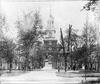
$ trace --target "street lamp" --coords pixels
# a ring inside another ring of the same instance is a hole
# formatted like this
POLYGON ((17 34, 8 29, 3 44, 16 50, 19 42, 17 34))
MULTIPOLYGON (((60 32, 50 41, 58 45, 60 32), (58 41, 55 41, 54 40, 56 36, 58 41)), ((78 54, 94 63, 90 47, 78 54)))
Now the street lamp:
POLYGON ((60 55, 58 55, 58 60, 57 64, 58 72, 60 72, 60 55))

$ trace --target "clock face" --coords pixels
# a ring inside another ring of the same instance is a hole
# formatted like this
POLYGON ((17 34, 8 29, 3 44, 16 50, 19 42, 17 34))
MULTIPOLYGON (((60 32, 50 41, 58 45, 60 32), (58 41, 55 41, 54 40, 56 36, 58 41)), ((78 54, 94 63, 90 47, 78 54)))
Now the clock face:
POLYGON ((52 43, 53 42, 49 41, 49 45, 52 45, 52 43))
POLYGON ((49 37, 52 37, 52 32, 49 32, 49 37))
POLYGON ((53 48, 49 48, 50 52, 52 49, 53 48))

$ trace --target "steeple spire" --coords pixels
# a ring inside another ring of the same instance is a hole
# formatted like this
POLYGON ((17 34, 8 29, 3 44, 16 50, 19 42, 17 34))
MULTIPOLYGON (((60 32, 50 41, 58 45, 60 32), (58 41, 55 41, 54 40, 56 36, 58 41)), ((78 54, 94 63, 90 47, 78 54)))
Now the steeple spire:
POLYGON ((47 24, 47 28, 51 30, 54 30, 54 17, 53 17, 51 12, 51 8, 50 7, 50 11, 49 18, 47 24))
POLYGON ((50 12, 49 17, 52 17, 52 13, 51 6, 50 7, 50 12))
POLYGON ((54 17, 53 17, 51 12, 51 8, 50 7, 49 18, 47 22, 47 31, 46 29, 47 34, 47 38, 54 39, 55 37, 56 29, 55 31, 54 24, 54 17))

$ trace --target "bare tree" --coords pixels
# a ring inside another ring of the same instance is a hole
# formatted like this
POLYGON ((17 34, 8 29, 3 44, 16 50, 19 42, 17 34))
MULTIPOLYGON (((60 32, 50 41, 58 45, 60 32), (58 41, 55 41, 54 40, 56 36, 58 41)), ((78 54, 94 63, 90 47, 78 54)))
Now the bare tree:
POLYGON ((82 11, 84 9, 88 11, 92 10, 93 12, 95 10, 99 1, 100 0, 87 0, 87 3, 84 5, 82 11))
POLYGON ((86 56, 84 56, 85 62, 86 64, 88 61, 90 57, 91 59, 90 55, 91 57, 92 52, 96 52, 96 31, 95 27, 87 22, 86 23, 84 26, 82 37, 82 39, 84 43, 84 44, 86 47, 86 53, 85 51, 86 55, 85 53, 86 56))
MULTIPOLYGON (((17 27, 22 26, 22 28, 24 29, 19 29, 19 33, 20 37, 19 41, 23 44, 23 49, 26 60, 25 63, 26 70, 28 67, 28 60, 30 56, 29 57, 31 49, 33 49, 34 44, 40 41, 43 35, 42 28, 42 23, 40 18, 39 11, 37 11, 33 14, 32 12, 32 16, 30 15, 31 13, 30 13, 25 16, 24 15, 25 23, 23 20, 22 23, 18 22, 18 24, 19 26, 17 27), (26 27, 26 30, 23 30, 25 29, 26 27), (28 24, 29 26, 27 26, 28 24), (29 29, 27 28, 29 27, 29 29)), ((34 53, 33 55, 35 55, 34 53)))

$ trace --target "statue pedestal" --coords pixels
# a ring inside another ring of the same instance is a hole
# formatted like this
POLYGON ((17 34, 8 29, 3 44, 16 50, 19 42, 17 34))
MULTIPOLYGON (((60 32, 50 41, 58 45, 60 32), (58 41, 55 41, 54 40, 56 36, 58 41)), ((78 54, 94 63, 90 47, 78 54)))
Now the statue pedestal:
POLYGON ((44 70, 52 70, 52 63, 49 63, 48 60, 45 60, 45 65, 43 69, 44 70))

